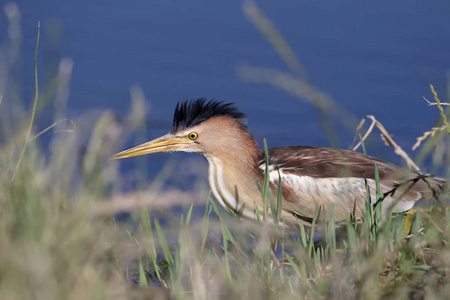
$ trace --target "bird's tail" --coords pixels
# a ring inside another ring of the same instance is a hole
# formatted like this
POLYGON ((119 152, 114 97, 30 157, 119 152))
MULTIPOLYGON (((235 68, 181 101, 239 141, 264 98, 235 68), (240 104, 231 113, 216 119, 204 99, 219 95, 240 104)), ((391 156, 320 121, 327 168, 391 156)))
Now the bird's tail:
POLYGON ((421 181, 423 181, 426 186, 428 187, 427 191, 424 196, 426 198, 433 198, 438 199, 438 197, 441 193, 449 191, 449 185, 448 181, 444 178, 439 176, 427 174, 418 174, 421 181))

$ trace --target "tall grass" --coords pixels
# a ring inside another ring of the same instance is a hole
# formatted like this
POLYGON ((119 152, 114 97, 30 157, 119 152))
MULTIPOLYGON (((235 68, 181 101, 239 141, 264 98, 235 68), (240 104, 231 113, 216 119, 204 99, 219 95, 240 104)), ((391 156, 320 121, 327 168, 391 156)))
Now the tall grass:
MULTIPOLYGON (((373 210, 368 197, 366 214, 360 222, 356 222, 352 216, 336 230, 332 212, 325 220, 314 219, 312 227, 306 228, 301 224, 295 229, 287 230, 282 226, 277 229, 262 218, 259 225, 223 217, 213 201, 208 201, 205 216, 201 222, 192 224, 182 223, 178 229, 179 237, 171 252, 164 235, 156 220, 153 227, 147 224, 146 233, 136 239, 144 239, 155 227, 159 240, 149 253, 156 253, 160 244, 165 256, 165 263, 154 263, 149 273, 160 271, 162 265, 166 265, 166 271, 161 280, 161 286, 169 288, 175 299, 191 298, 198 299, 226 298, 247 299, 289 299, 306 298, 320 299, 324 298, 343 299, 382 299, 393 296, 404 298, 416 297, 437 298, 444 296, 449 292, 448 278, 450 252, 448 247, 450 214, 447 208, 431 207, 427 208, 421 207, 414 211, 411 232, 405 234, 405 215, 399 214, 382 219, 378 218, 376 206, 373 210), (210 228, 219 225, 220 231, 204 231, 198 228, 206 225, 210 228), (319 232, 315 232, 315 225, 320 222, 322 227, 319 232), (216 215, 219 223, 212 222, 211 213, 216 215), (208 241, 206 248, 200 241, 208 241), (320 233, 320 241, 314 243, 320 233)), ((141 259, 155 262, 154 258, 145 256, 141 259)))
MULTIPOLYGON (((79 130, 71 133, 54 130, 49 144, 43 147, 41 138, 33 138, 39 135, 33 120, 39 117, 36 113, 37 99, 46 99, 48 95, 38 93, 37 62, 35 58, 35 95, 29 112, 17 113, 16 93, 11 87, 17 86, 14 76, 0 78, 0 86, 7 88, 0 90, 2 125, 0 133, 0 299, 114 299, 145 298, 149 291, 140 292, 127 280, 123 265, 123 258, 126 251, 128 238, 125 228, 116 225, 112 216, 103 215, 99 209, 110 197, 110 191, 118 178, 117 164, 107 161, 111 149, 117 148, 118 138, 117 122, 110 112, 105 112, 98 116, 97 121, 93 123, 83 117, 75 122, 82 129, 84 124, 89 124, 89 131, 79 130)), ((13 12, 18 8, 13 4, 8 4, 13 12)), ((6 75, 11 65, 2 65, 5 69, 6 75)), ((39 41, 39 32, 36 47, 37 54, 39 41)))

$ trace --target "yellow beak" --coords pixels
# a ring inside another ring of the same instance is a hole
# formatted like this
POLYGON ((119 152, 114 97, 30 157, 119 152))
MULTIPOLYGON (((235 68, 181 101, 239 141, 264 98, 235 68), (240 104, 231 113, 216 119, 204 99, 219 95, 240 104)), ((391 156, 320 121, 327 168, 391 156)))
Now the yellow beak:
POLYGON ((119 159, 131 157, 138 156, 151 153, 163 152, 167 152, 182 151, 184 147, 188 145, 192 142, 189 138, 185 137, 178 137, 171 134, 166 135, 156 139, 133 147, 120 152, 111 157, 111 159, 119 159))

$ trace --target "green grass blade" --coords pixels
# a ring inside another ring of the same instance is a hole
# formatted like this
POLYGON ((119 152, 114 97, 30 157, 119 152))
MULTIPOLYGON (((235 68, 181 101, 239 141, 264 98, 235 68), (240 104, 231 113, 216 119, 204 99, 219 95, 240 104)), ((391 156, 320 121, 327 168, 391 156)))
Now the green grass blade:
POLYGON ((262 223, 263 222, 263 218, 262 218, 261 214, 257 205, 255 205, 255 212, 256 220, 260 223, 262 223))
POLYGON ((444 125, 446 125, 447 130, 447 134, 448 132, 450 135, 450 126, 448 122, 447 117, 445 113, 440 100, 432 84, 430 84, 430 87, 435 100, 437 104, 438 108, 440 112, 441 117, 443 121, 444 125))
POLYGON ((39 93, 38 86, 37 65, 37 57, 40 35, 40 22, 38 22, 38 29, 36 45, 35 52, 34 64, 35 86, 35 96, 29 125, 27 134, 25 140, 25 142, 20 155, 15 169, 11 179, 10 182, 13 182, 16 175, 19 167, 23 158, 25 152, 30 138, 32 127, 33 125, 36 112, 38 97, 39 93))
POLYGON ((336 251, 336 232, 334 214, 334 204, 333 202, 330 206, 330 212, 328 218, 327 224, 326 233, 327 246, 330 251, 332 257, 334 257, 335 249, 336 251))
POLYGON ((154 221, 155 225, 155 226, 162 249, 165 256, 165 258, 167 262, 169 271, 170 271, 172 275, 174 271, 174 261, 173 257, 171 253, 164 234, 158 221, 156 220, 154 221))
POLYGON ((282 181, 281 174, 278 167, 279 183, 277 199, 277 212, 276 219, 278 223, 281 219, 282 205, 283 194, 282 196, 282 181))
POLYGON ((204 216, 203 216, 201 228, 201 250, 203 251, 208 237, 209 227, 209 218, 211 210, 210 200, 211 201, 212 201, 210 197, 208 197, 207 204, 206 202, 205 209, 204 216))
POLYGON ((148 282, 147 277, 145 273, 144 268, 141 257, 139 257, 138 265, 139 273, 139 286, 142 287, 148 287, 148 282))
POLYGON ((365 144, 361 134, 359 134, 359 140, 360 138, 362 152, 363 154, 367 154, 366 151, 365 144))
POLYGON ((210 203, 221 225, 222 232, 223 236, 223 239, 226 239, 231 242, 235 243, 235 239, 226 225, 223 221, 221 217, 218 209, 216 205, 212 200, 210 203))
POLYGON ((308 241, 306 231, 303 222, 300 220, 298 220, 300 228, 301 240, 303 248, 305 248, 305 250, 308 246, 308 241))
POLYGON ((185 226, 188 226, 190 224, 192 213, 193 208, 193 204, 191 204, 187 214, 186 219, 185 226))
POLYGON ((152 226, 149 212, 147 208, 142 207, 140 213, 140 224, 142 229, 144 233, 148 235, 152 235, 152 226))
POLYGON ((312 221, 310 234, 308 248, 308 256, 312 258, 312 254, 314 245, 314 234, 316 222, 319 217, 320 211, 320 209, 318 205, 316 204, 315 210, 314 217, 312 221))
POLYGON ((265 161, 265 173, 264 177, 263 196, 263 215, 265 220, 266 220, 268 211, 267 202, 267 198, 269 186, 269 181, 270 177, 269 172, 269 160, 267 144, 266 139, 263 140, 264 145, 265 161))
POLYGON ((280 223, 278 223, 277 214, 278 216, 277 208, 275 204, 275 201, 273 193, 269 190, 268 197, 270 204, 271 214, 273 222, 277 225, 280 223))

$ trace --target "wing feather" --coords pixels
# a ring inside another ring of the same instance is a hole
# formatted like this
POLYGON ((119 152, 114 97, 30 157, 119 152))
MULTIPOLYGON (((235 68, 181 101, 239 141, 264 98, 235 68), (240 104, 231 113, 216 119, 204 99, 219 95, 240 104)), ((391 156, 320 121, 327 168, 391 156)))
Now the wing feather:
MULTIPOLYGON (((424 174, 413 172, 377 158, 352 151, 339 149, 303 146, 285 147, 273 148, 269 150, 269 161, 270 179, 273 184, 278 185, 280 177, 283 184, 283 196, 286 200, 283 208, 301 216, 311 217, 314 212, 316 203, 325 205, 325 209, 330 208, 331 203, 335 203, 335 216, 344 217, 355 206, 364 208, 366 189, 365 182, 368 183, 372 201, 375 201, 375 164, 379 174, 381 188, 385 196, 384 203, 388 204, 385 208, 395 204, 394 211, 408 211, 414 203, 425 196, 436 196, 440 191, 444 182, 442 178, 434 178, 428 177, 428 183, 423 180, 424 174)), ((265 159, 261 156, 260 168, 265 170, 265 159)))
MULTIPOLYGON (((395 165, 371 156, 366 155, 353 151, 339 149, 319 147, 301 146, 291 146, 274 148, 269 150, 269 164, 285 170, 289 170, 299 175, 302 175, 321 178, 327 178, 331 177, 335 178, 350 177, 374 179, 375 170, 374 166, 376 165, 381 179, 388 177, 390 174, 397 173, 411 172, 395 165)), ((260 164, 264 164, 263 158, 260 164)))

